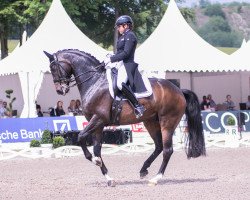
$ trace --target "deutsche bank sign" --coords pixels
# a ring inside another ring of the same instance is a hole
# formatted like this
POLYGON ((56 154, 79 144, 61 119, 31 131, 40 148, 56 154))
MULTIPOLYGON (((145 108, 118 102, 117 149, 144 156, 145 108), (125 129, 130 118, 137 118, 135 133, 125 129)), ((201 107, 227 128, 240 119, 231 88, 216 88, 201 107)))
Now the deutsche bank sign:
POLYGON ((75 117, 41 117, 37 118, 16 118, 4 119, 0 119, 0 140, 4 143, 27 142, 31 141, 32 139, 36 139, 40 140, 42 136, 44 130, 47 129, 51 131, 61 131, 78 130, 75 117))
POLYGON ((72 130, 70 125, 70 121, 67 119, 63 119, 65 120, 53 120, 53 124, 55 132, 56 131, 68 131, 72 130))

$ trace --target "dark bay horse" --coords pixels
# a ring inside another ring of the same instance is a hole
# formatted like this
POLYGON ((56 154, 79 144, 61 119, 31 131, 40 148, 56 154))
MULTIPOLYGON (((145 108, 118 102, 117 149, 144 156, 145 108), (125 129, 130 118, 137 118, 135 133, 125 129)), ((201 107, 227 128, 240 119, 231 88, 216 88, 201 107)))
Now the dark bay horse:
MULTIPOLYGON (((125 100, 123 103, 123 108, 120 117, 120 125, 132 124, 142 122, 148 131, 155 144, 155 150, 144 163, 140 171, 140 177, 143 178, 148 174, 148 169, 152 163, 161 152, 163 152, 163 160, 157 175, 148 182, 155 185, 162 178, 173 151, 173 143, 172 138, 175 130, 183 115, 186 114, 189 133, 186 148, 186 153, 188 158, 195 158, 206 154, 200 107, 198 99, 195 93, 189 90, 181 90, 170 82, 166 80, 152 78, 150 82, 154 93, 149 97, 139 99, 139 102, 147 109, 141 118, 137 119, 134 113, 132 106, 125 100)), ((108 87, 108 81, 106 75, 106 70, 96 58, 87 53, 71 49, 67 50, 62 50, 57 52, 52 55, 46 52, 45 53, 50 60, 50 68, 57 93, 61 95, 66 95, 73 81, 80 91, 84 114, 89 123, 85 129, 79 133, 79 142, 86 158, 100 167, 102 174, 106 177, 109 186, 114 186, 115 182, 108 174, 108 171, 101 156, 102 139, 103 135, 102 133, 105 126, 113 125, 111 121, 111 107, 113 99, 110 94, 108 87), (86 146, 86 137, 91 134, 93 136, 94 144, 93 149, 94 157, 89 151, 86 146)))

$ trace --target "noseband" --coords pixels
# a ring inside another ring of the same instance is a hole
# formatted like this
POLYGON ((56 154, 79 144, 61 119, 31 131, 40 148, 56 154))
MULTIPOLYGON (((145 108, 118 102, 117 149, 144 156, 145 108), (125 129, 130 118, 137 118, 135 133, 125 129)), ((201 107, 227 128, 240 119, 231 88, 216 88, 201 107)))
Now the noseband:
POLYGON ((58 61, 57 57, 56 59, 51 62, 50 65, 50 66, 54 65, 56 66, 56 70, 59 77, 58 79, 54 79, 53 77, 53 82, 55 83, 59 83, 61 86, 64 83, 66 83, 68 88, 73 87, 77 85, 80 85, 86 82, 92 78, 98 71, 99 68, 104 66, 102 62, 100 65, 96 66, 94 70, 84 71, 86 72, 81 73, 78 75, 74 77, 72 77, 72 72, 71 74, 67 72, 64 68, 60 63, 60 62, 64 62, 65 63, 64 61, 58 61), (85 74, 89 73, 92 72, 93 72, 93 74, 84 80, 79 83, 76 83, 76 79, 85 74), (63 77, 63 75, 62 71, 64 71, 66 75, 66 77, 63 77), (70 85, 68 84, 75 82, 74 84, 70 85))

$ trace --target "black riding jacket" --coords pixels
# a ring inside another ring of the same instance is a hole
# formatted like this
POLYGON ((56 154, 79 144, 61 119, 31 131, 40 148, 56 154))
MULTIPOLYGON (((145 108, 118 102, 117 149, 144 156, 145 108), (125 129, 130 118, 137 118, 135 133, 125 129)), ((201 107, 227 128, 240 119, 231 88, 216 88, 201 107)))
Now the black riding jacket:
POLYGON ((117 42, 117 51, 115 55, 110 57, 111 63, 116 62, 123 61, 127 74, 129 83, 131 88, 134 92, 140 93, 146 91, 146 88, 143 82, 142 77, 139 71, 138 70, 138 64, 134 62, 134 57, 135 51, 137 44, 137 39, 134 33, 130 30, 126 30, 119 38, 117 42))
POLYGON ((115 62, 122 61, 122 59, 124 63, 129 63, 134 62, 134 55, 137 44, 137 39, 135 35, 131 30, 127 30, 120 36, 117 42, 117 51, 115 55, 110 58, 111 60, 111 62, 115 62))

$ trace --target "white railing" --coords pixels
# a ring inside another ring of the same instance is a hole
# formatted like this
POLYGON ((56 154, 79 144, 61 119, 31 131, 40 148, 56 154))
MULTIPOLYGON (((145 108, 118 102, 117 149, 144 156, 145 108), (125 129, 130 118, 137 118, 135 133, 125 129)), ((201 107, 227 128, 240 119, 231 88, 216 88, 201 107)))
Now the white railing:
MULTIPOLYGON (((54 149, 51 148, 51 146, 43 147, 34 147, 30 148, 29 143, 17 145, 13 144, 9 145, 5 144, 0 144, 0 160, 4 160, 11 159, 18 157, 31 158, 33 159, 38 158, 47 158, 56 157, 54 158, 65 157, 78 156, 83 155, 82 150, 79 146, 65 146, 54 149)), ((103 144, 102 153, 103 154, 131 153, 138 153, 150 151, 153 151, 155 147, 152 140, 147 133, 139 137, 134 137, 134 142, 121 145, 117 145, 103 144)), ((206 147, 209 148, 213 147, 216 148, 229 148, 246 147, 250 147, 250 133, 244 133, 241 137, 237 136, 233 136, 224 134, 205 134, 205 139, 206 147)), ((182 133, 173 137, 174 150, 176 151, 184 149, 185 145, 185 133, 182 133)), ((94 147, 88 147, 91 153, 93 148, 94 147)))

